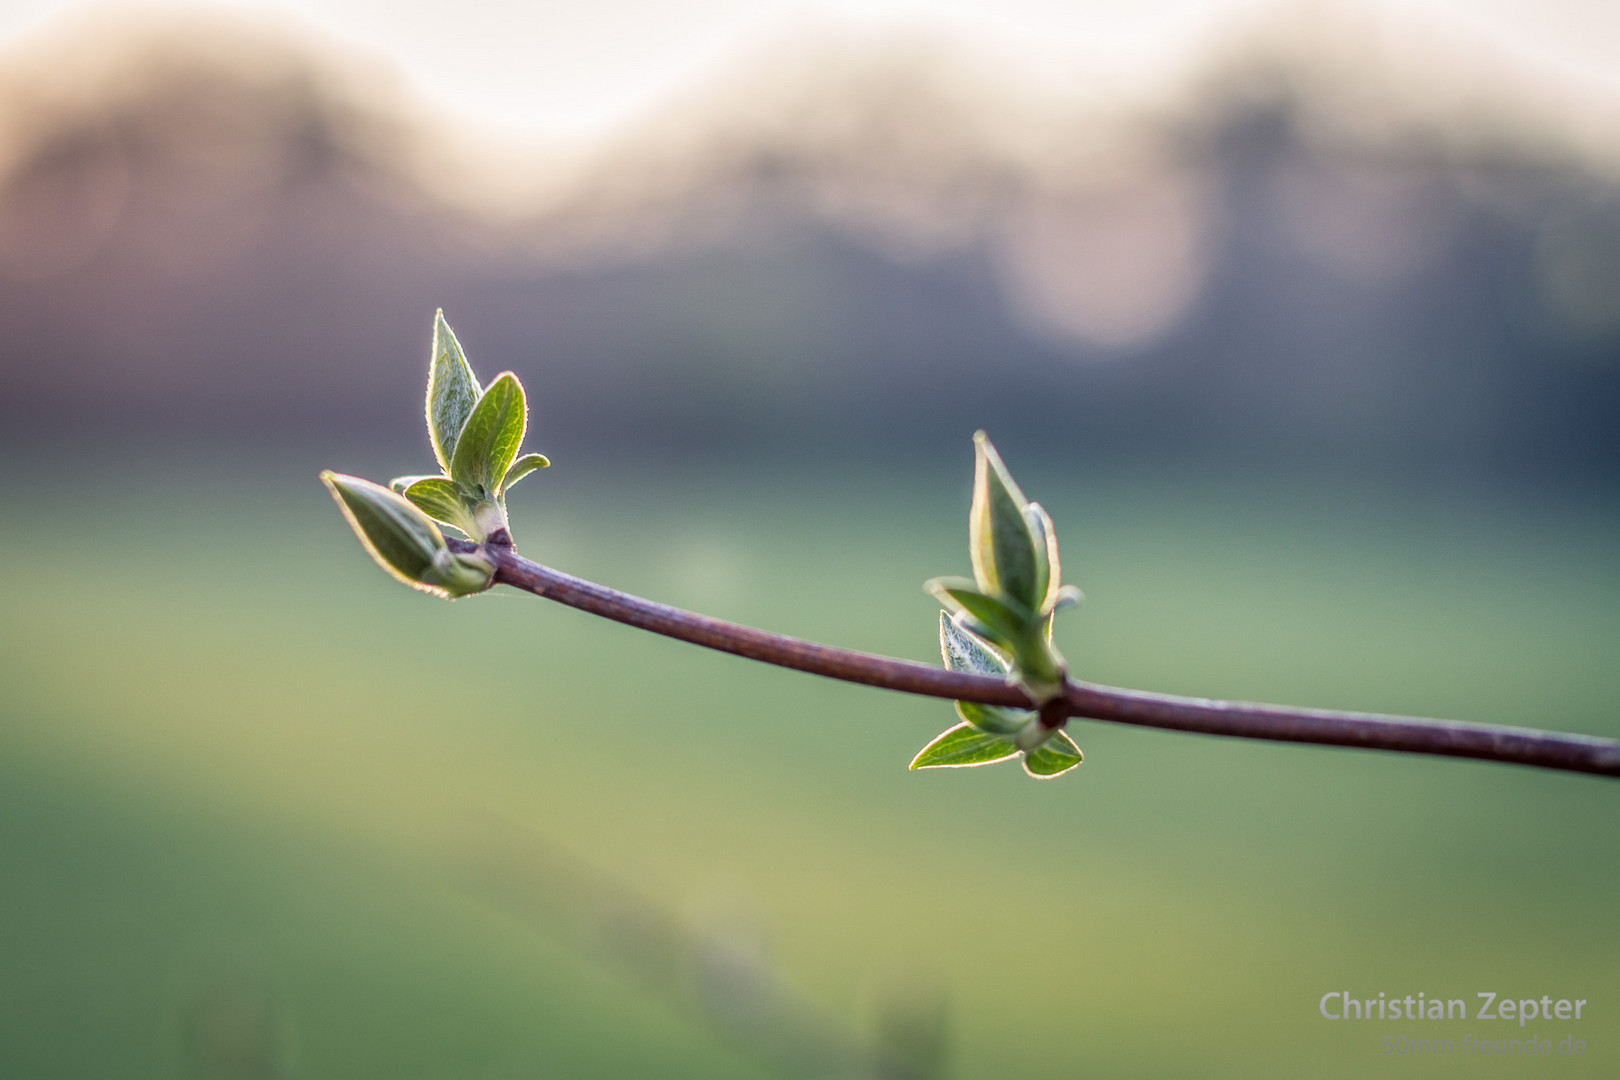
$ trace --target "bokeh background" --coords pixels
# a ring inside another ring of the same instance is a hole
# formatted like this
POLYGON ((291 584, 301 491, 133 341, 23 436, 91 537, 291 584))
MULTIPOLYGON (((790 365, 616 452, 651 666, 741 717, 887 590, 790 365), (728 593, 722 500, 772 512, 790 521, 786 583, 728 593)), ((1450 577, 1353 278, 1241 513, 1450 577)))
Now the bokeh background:
POLYGON ((383 479, 429 465, 420 405, 432 311, 443 305, 481 376, 515 369, 531 392, 530 444, 556 462, 513 494, 519 549, 559 568, 704 612, 857 648, 932 660, 937 613, 921 580, 964 570, 972 430, 983 426, 1059 528, 1068 574, 1090 597, 1057 631, 1077 674, 1146 689, 1620 733, 1620 9, 1594 2, 741 3, 693 2, 64 4, 0 2, 0 1074, 80 1078, 1119 1077, 1613 1076, 1620 1065, 1620 807, 1612 782, 1479 764, 1230 742, 1076 722, 1087 763, 1061 781, 1032 783, 1012 767, 910 775, 908 757, 951 721, 948 707, 713 656, 513 593, 447 604, 401 589, 368 563, 314 477, 323 466, 383 479), (1580 1024, 1325 1022, 1315 1010, 1325 993, 1588 998, 1580 1024), (1584 1039, 1587 1055, 1553 1062, 1384 1054, 1384 1038, 1523 1037, 1584 1039))

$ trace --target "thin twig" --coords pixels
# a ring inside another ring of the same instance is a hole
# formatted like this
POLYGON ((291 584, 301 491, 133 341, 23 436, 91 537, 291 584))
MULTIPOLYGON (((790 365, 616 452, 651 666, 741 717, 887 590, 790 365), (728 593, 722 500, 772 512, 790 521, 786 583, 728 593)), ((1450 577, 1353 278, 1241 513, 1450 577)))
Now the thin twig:
MULTIPOLYGON (((1070 679, 1062 699, 1062 715, 1202 734, 1471 758, 1620 777, 1620 742, 1587 736, 1513 727, 1191 698, 1111 687, 1070 679)), ((716 619, 620 592, 527 560, 508 547, 488 545, 478 550, 496 566, 495 581, 613 620, 706 647, 831 678, 920 695, 1034 709, 1023 690, 991 677, 960 673, 923 664, 831 647, 716 619)), ((472 544, 456 541, 457 549, 475 550, 472 544)))

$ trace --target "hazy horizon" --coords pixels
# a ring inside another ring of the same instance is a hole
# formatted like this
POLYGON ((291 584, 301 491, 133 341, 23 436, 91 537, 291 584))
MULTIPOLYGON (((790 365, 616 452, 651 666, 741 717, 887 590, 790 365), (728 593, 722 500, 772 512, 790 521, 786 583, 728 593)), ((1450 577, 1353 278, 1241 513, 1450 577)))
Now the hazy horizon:
POLYGON ((1112 90, 1094 67, 1065 82, 1037 64, 1013 79, 1003 42, 871 23, 763 45, 585 145, 532 135, 493 149, 431 110, 374 51, 275 22, 260 7, 154 20, 142 7, 11 40, 0 72, 0 321, 15 346, 0 370, 0 406, 14 430, 329 431, 333 416, 380 435, 415 392, 423 321, 443 305, 487 373, 511 367, 544 386, 541 420, 573 438, 664 447, 815 447, 831 433, 855 446, 903 444, 1018 422, 1053 434, 1077 426, 1098 449, 1438 463, 1492 473, 1530 463, 1604 476, 1620 462, 1614 407, 1620 399, 1620 202, 1602 94, 1566 117, 1558 104, 1589 72, 1514 53, 1482 30, 1441 35, 1444 19, 1348 5, 1247 7, 1151 92, 1112 90))

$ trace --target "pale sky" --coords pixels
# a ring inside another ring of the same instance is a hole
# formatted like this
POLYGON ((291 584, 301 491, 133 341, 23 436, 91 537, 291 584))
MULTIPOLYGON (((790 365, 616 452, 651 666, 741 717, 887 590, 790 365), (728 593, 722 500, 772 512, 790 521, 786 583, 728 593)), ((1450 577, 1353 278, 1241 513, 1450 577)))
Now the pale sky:
MULTIPOLYGON (((105 8, 163 11, 194 9, 236 11, 292 21, 362 48, 402 70, 428 101, 487 124, 541 133, 588 134, 651 105, 753 47, 805 29, 864 31, 922 27, 1028 59, 1031 67, 1080 63, 1149 78, 1181 63, 1223 32, 1283 14, 1296 16, 1324 0, 455 0, 190 0, 189 4, 104 0, 0 0, 0 41, 88 17, 105 8)), ((1620 67, 1620 0, 1344 0, 1344 4, 1455 22, 1462 32, 1487 37, 1547 67, 1579 78, 1613 80, 1620 67)))

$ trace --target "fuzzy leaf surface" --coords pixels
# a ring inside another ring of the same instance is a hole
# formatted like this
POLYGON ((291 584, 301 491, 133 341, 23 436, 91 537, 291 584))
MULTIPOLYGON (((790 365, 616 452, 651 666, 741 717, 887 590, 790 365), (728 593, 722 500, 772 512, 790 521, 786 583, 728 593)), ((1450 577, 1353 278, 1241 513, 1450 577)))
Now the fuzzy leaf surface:
POLYGON ((445 471, 449 473, 460 434, 480 397, 479 386, 459 344, 441 309, 436 314, 432 340, 426 406, 427 425, 436 459, 445 471))
POLYGON ((407 487, 403 493, 407 500, 439 522, 451 525, 471 535, 469 514, 459 489, 454 482, 444 477, 424 477, 416 480, 407 487))
POLYGON ((953 671, 1004 677, 1009 669, 1009 663, 986 642, 970 631, 962 627, 956 618, 945 612, 940 613, 940 642, 943 661, 947 669, 953 671))
POLYGON ((504 372, 492 381, 469 414, 456 444, 449 471, 452 479, 491 498, 498 493, 499 484, 516 457, 526 431, 526 405, 523 388, 514 373, 504 372))

